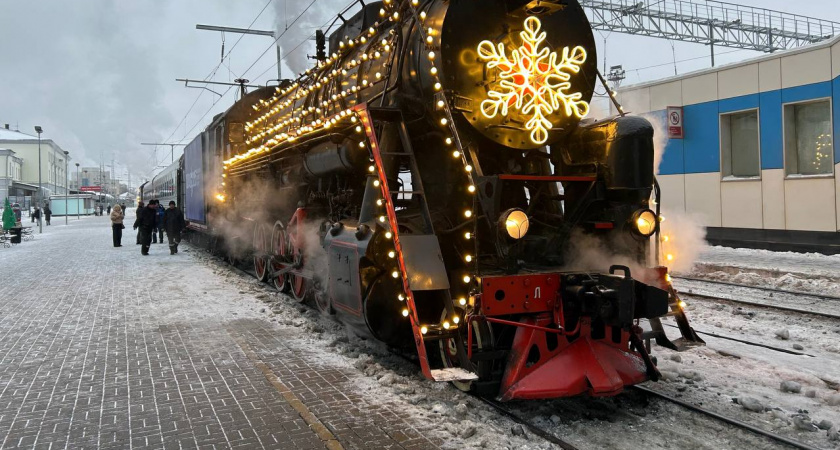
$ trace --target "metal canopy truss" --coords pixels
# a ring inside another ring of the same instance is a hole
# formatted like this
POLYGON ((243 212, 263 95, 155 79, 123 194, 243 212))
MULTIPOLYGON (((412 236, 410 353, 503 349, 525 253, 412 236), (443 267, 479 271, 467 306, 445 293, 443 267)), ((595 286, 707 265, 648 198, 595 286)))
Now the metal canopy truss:
POLYGON ((708 0, 581 0, 581 4, 585 7, 594 29, 655 37, 766 52, 789 49, 824 40, 840 33, 840 23, 826 20, 765 9, 708 0))

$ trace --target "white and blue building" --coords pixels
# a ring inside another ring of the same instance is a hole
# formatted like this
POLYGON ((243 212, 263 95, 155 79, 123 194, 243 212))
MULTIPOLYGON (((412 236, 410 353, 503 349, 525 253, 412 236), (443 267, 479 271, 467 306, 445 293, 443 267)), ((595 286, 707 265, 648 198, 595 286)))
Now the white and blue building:
POLYGON ((708 240, 713 243, 748 247, 840 253, 840 180, 837 176, 840 165, 840 153, 835 148, 835 132, 840 125, 840 36, 822 43, 665 79, 620 88, 617 96, 625 111, 650 117, 658 124, 657 133, 667 133, 666 111, 668 107, 683 107, 684 138, 667 140, 657 176, 663 192, 662 205, 664 210, 686 212, 696 216, 707 228, 708 240))

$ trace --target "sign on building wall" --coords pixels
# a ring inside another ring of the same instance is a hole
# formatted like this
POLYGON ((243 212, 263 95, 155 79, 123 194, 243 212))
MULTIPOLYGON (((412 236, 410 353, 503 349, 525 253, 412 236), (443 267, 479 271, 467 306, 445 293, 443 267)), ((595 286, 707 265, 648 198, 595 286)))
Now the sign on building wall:
POLYGON ((668 135, 670 139, 684 139, 683 116, 683 107, 667 107, 668 135))
POLYGON ((101 186, 81 186, 79 191, 86 192, 101 192, 102 190, 101 186))

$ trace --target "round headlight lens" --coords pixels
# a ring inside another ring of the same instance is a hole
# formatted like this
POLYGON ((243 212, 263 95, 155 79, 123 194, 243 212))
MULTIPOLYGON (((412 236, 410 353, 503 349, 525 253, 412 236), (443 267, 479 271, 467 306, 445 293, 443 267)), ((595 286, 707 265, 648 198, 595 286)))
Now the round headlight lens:
POLYGON ((637 232, 643 236, 648 237, 655 233, 657 225, 657 219, 655 213, 650 210, 647 209, 636 212, 635 217, 634 224, 637 232))
POLYGON ((527 234, 529 227, 529 219, 526 213, 520 209, 515 208, 506 211, 502 214, 500 224, 500 229, 504 229, 508 236, 513 239, 520 239, 527 234))

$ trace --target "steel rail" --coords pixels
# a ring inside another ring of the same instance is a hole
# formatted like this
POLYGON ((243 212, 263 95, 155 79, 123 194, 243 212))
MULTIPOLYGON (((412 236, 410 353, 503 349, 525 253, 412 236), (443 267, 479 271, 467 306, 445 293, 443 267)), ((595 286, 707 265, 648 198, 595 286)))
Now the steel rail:
POLYGON ((704 408, 675 398, 668 395, 643 386, 636 385, 631 387, 633 389, 681 406, 685 408, 705 415, 726 423, 730 424, 795 448, 803 450, 817 450, 819 449, 807 444, 763 429, 758 427, 704 408))
POLYGON ((840 319, 840 315, 817 311, 770 304, 752 301, 736 299, 726 297, 722 297, 708 294, 700 294, 696 293, 680 292, 683 297, 703 298, 713 300, 725 301, 752 306, 761 307, 797 313, 814 315, 834 319, 840 319))
POLYGON ((572 444, 562 439, 555 436, 549 432, 530 423, 496 401, 485 397, 474 394, 472 394, 473 397, 492 407, 497 411, 517 423, 525 427, 534 434, 560 447, 565 450, 578 450, 578 448, 572 444))
POLYGON ((693 277, 675 276, 671 278, 697 282, 703 282, 722 285, 760 290, 777 293, 781 293, 799 296, 803 295, 823 299, 835 301, 840 301, 840 296, 834 296, 828 295, 794 291, 782 289, 757 286, 753 286, 723 281, 713 280, 693 277))
MULTIPOLYGON (((775 351, 800 356, 815 357, 817 356, 798 351, 786 349, 766 344, 759 343, 742 339, 699 330, 694 328, 695 333, 713 337, 720 339, 728 340, 741 343, 748 345, 760 347, 775 351)), ((667 326, 673 328, 680 328, 669 323, 663 323, 663 326, 667 326)))

